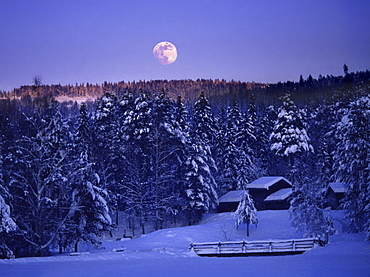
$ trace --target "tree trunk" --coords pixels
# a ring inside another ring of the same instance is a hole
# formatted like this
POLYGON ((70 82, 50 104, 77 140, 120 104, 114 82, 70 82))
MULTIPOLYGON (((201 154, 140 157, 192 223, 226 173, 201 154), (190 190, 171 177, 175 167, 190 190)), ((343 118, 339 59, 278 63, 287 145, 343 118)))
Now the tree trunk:
POLYGON ((145 228, 144 221, 142 221, 141 224, 142 230, 142 234, 145 234, 145 228))
POLYGON ((130 215, 127 219, 128 229, 132 229, 132 218, 130 215))
POLYGON ((39 248, 36 253, 37 258, 38 257, 42 257, 43 255, 42 256, 42 252, 41 248, 39 248))
POLYGON ((289 154, 289 164, 291 170, 294 166, 294 154, 289 154))
POLYGON ((78 239, 75 243, 74 248, 74 252, 78 252, 78 239))
POLYGON ((135 221, 134 223, 135 218, 133 216, 132 218, 132 233, 134 238, 135 234, 135 221))
POLYGON ((249 225, 251 224, 247 223, 246 225, 247 233, 248 238, 249 236, 249 225))
POLYGON ((295 179, 295 165, 294 154, 290 154, 289 157, 289 161, 290 173, 291 177, 290 175, 291 180, 290 180, 294 187, 295 179))
POLYGON ((118 198, 117 196, 116 210, 116 226, 118 226, 119 222, 119 213, 118 202, 118 198))

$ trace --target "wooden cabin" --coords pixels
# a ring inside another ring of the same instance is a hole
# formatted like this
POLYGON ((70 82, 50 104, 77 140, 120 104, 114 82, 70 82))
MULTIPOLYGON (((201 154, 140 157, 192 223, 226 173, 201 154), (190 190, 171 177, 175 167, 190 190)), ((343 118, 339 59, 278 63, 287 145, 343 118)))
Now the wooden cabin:
POLYGON ((333 183, 329 183, 326 193, 326 206, 328 206, 334 209, 340 208, 339 207, 341 203, 341 200, 345 197, 346 187, 345 183, 339 182, 331 182, 333 183))
POLYGON ((259 210, 263 210, 267 209, 265 199, 270 195, 282 189, 288 188, 292 187, 291 183, 283 177, 277 176, 272 176, 268 177, 262 177, 258 179, 247 185, 247 188, 255 203, 255 207, 259 210))
MULTIPOLYGON (((247 185, 248 191, 254 201, 257 210, 276 209, 285 209, 289 208, 291 196, 291 184, 288 180, 283 177, 274 176, 272 177, 262 177, 247 185)), ((219 198, 218 212, 232 212, 236 211, 244 191, 245 190, 234 190, 226 193, 226 194, 219 198)))

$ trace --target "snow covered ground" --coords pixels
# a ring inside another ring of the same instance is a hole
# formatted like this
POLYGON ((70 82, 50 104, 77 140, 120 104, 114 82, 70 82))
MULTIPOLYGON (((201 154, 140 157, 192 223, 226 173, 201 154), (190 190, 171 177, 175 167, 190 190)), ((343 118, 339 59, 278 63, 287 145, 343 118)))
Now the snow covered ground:
POLYGON ((67 102, 72 101, 73 103, 76 102, 79 104, 81 104, 83 102, 92 101, 92 102, 96 100, 96 97, 73 97, 63 96, 59 96, 55 99, 59 102, 67 102))
MULTIPOLYGON (((188 249, 190 242, 221 241, 246 239, 246 231, 245 226, 241 226, 239 230, 235 230, 235 220, 232 213, 206 215, 200 225, 160 230, 132 240, 117 241, 108 237, 104 242, 104 250, 96 250, 87 248, 80 251, 89 252, 79 256, 59 255, 50 257, 34 258, 22 258, 11 260, 0 260, 0 276, 14 277, 21 276, 146 276, 245 276, 249 275, 258 276, 370 276, 370 242, 364 242, 365 234, 346 234, 340 233, 331 237, 331 243, 325 247, 319 247, 300 255, 295 256, 218 258, 199 257, 188 249)), ((287 211, 258 211, 259 227, 251 226, 248 240, 297 238, 301 238, 303 234, 295 232, 290 226, 289 215, 287 211)), ((342 212, 334 212, 336 218, 341 219, 342 212)), ((337 226, 340 232, 340 221, 336 221, 337 226)))

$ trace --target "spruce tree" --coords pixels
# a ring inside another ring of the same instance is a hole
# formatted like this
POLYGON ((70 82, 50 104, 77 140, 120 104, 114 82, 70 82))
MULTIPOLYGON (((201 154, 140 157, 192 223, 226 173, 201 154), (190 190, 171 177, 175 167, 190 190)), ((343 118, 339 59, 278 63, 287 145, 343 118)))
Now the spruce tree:
POLYGON ((298 227, 302 224, 307 231, 306 236, 323 236, 324 231, 320 231, 330 229, 330 221, 320 209, 320 203, 316 203, 316 196, 317 190, 311 191, 312 187, 308 187, 305 183, 313 181, 302 181, 301 177, 304 173, 303 170, 307 174, 308 162, 307 155, 303 156, 302 154, 307 154, 314 151, 307 133, 307 127, 302 113, 297 108, 291 99, 289 93, 282 98, 283 105, 279 108, 278 115, 273 131, 270 137, 271 145, 271 149, 276 155, 288 158, 290 173, 289 171, 293 187, 293 197, 290 208, 291 217, 293 226, 298 227), (306 157, 303 163, 296 165, 296 157, 306 157), (318 223, 310 226, 312 219, 312 224, 316 221, 313 218, 307 217, 312 215, 318 217, 318 223))
POLYGON ((247 236, 249 236, 249 226, 252 222, 252 224, 257 224, 258 222, 257 214, 257 210, 254 205, 254 201, 253 200, 248 192, 249 191, 244 191, 235 214, 235 218, 237 219, 236 224, 236 228, 238 228, 242 223, 246 224, 247 230, 247 236))
POLYGON ((316 157, 315 156, 316 164, 316 172, 318 172, 318 178, 317 183, 322 187, 327 187, 330 181, 332 180, 334 173, 333 164, 334 166, 333 153, 335 148, 337 144, 337 138, 335 138, 335 134, 337 123, 337 114, 335 105, 329 104, 324 104, 311 112, 312 116, 309 124, 311 137, 315 149, 316 157))
POLYGON ((183 217, 187 212, 183 208, 186 204, 187 197, 185 192, 186 190, 186 167, 184 166, 188 157, 187 152, 189 145, 191 139, 189 133, 190 132, 189 115, 188 111, 182 100, 181 96, 179 96, 176 102, 174 119, 176 123, 179 127, 183 135, 184 139, 182 142, 183 144, 181 148, 181 155, 179 155, 179 165, 176 172, 176 185, 173 192, 175 196, 173 204, 177 212, 175 217, 175 221, 179 219, 182 220, 187 220, 183 217))
POLYGON ((14 212, 16 221, 25 239, 34 250, 34 255, 43 255, 44 251, 49 249, 56 240, 58 233, 66 218, 66 209, 68 184, 66 183, 67 177, 66 165, 68 152, 67 141, 69 134, 63 121, 56 102, 51 101, 45 110, 43 110, 34 117, 29 119, 29 123, 34 127, 35 133, 17 140, 13 158, 15 162, 13 165, 14 169, 12 176, 11 194, 17 196, 14 205, 15 210, 14 212))
POLYGON ((257 130, 258 130, 257 126, 258 120, 257 113, 257 109, 255 103, 255 99, 254 94, 250 94, 250 101, 248 109, 245 114, 245 119, 249 127, 249 131, 251 135, 250 135, 248 139, 248 143, 252 149, 253 151, 253 156, 255 156, 258 149, 257 146, 257 130))
POLYGON ((237 179, 240 169, 240 155, 244 152, 236 144, 236 139, 240 128, 241 116, 236 102, 235 100, 233 106, 227 110, 227 119, 225 131, 224 138, 222 138, 223 142, 223 147, 219 150, 221 153, 220 158, 222 161, 221 166, 218 166, 218 174, 222 176, 219 181, 220 185, 220 190, 222 194, 230 190, 235 190, 237 187, 237 179))
POLYGON ((180 127, 183 132, 185 132, 185 134, 189 135, 188 133, 190 128, 189 123, 189 115, 187 109, 184 104, 181 96, 178 96, 177 100, 176 101, 174 113, 174 118, 177 123, 180 127))
POLYGON ((199 221, 204 213, 217 206, 218 202, 217 189, 217 185, 214 178, 214 174, 216 171, 215 163, 212 156, 211 147, 215 143, 216 130, 215 121, 208 101, 203 92, 202 92, 199 99, 194 106, 194 112, 192 125, 192 129, 190 133, 191 139, 187 150, 186 171, 186 197, 187 201, 186 208, 190 217, 188 222, 195 222, 199 221))
POLYGON ((209 150, 202 148, 205 147, 201 144, 192 143, 188 150, 188 158, 185 164, 186 168, 186 183, 185 187, 186 199, 186 204, 184 208, 186 209, 188 214, 189 224, 197 222, 201 219, 202 215, 212 209, 216 208, 218 204, 218 197, 215 188, 216 184, 207 161, 208 159, 207 155, 209 150))
POLYGON ((341 121, 338 125, 336 135, 338 143, 334 158, 336 171, 336 179, 345 183, 347 186, 343 207, 347 209, 350 222, 350 230, 358 232, 365 229, 369 240, 370 236, 369 230, 370 222, 370 175, 369 173, 370 163, 370 99, 367 95, 358 99, 350 103, 348 113, 342 117, 341 121))
POLYGON ((13 252, 9 247, 6 242, 7 242, 8 235, 17 230, 16 224, 12 218, 9 205, 6 203, 6 199, 9 198, 9 194, 7 188, 6 190, 5 184, 3 178, 3 165, 2 144, 2 140, 0 136, 0 258, 9 258, 14 257, 13 252))
POLYGON ((204 92, 202 91, 198 100, 194 105, 194 110, 192 126, 192 133, 198 140, 207 145, 211 148, 215 145, 216 133, 216 124, 214 116, 211 110, 211 107, 207 98, 206 97, 204 92))
POLYGON ((298 154, 303 153, 313 152, 313 148, 308 137, 306 124, 302 115, 291 99, 290 95, 287 94, 281 98, 282 104, 278 111, 278 116, 275 122, 273 131, 270 137, 271 149, 276 155, 288 158, 290 170, 292 175, 294 174, 295 158, 298 154))
POLYGON ((98 244, 95 236, 99 235, 104 231, 110 230, 112 224, 107 204, 107 192, 100 187, 100 180, 99 176, 93 169, 91 158, 91 146, 92 136, 90 124, 86 108, 86 105, 82 104, 80 108, 80 113, 74 146, 76 150, 72 169, 73 171, 70 177, 71 187, 71 191, 70 206, 68 216, 68 222, 63 226, 67 226, 61 232, 64 237, 62 242, 64 246, 69 243, 74 243, 76 251, 80 239, 98 244))
POLYGON ((227 136, 228 130, 227 113, 224 109, 220 109, 216 118, 217 129, 216 134, 216 141, 215 150, 213 155, 217 171, 214 172, 214 177, 217 184, 220 184, 217 189, 218 195, 222 195, 229 190, 229 185, 225 181, 225 177, 226 161, 224 157, 227 146, 227 142, 229 139, 227 136))
POLYGON ((75 144, 77 152, 79 153, 86 152, 90 157, 92 154, 92 140, 93 142, 92 136, 93 136, 92 132, 92 128, 86 105, 85 103, 82 103, 80 107, 80 114, 78 118, 78 122, 77 131, 75 139, 75 144))
MULTIPOLYGON (((309 237, 318 238, 327 244, 330 235, 333 235, 335 231, 333 222, 327 210, 322 208, 321 197, 321 190, 317 188, 317 183, 307 177, 303 177, 303 174, 296 178, 294 197, 291 202, 290 211, 290 215, 293 228, 294 227, 298 230, 304 232, 304 236, 309 237)), ((304 175, 307 176, 307 171, 304 175)))
POLYGON ((101 232, 111 230, 112 225, 112 221, 109 213, 109 209, 107 203, 107 191, 103 189, 99 186, 100 178, 94 171, 86 150, 81 152, 78 160, 76 160, 76 167, 71 177, 71 185, 72 189, 71 204, 69 209, 68 220, 67 224, 69 224, 71 233, 70 234, 75 245, 75 251, 78 251, 78 243, 81 239, 92 243, 98 245, 101 243, 95 238, 103 233, 101 232))
POLYGON ((155 197, 153 192, 151 178, 153 174, 151 162, 151 150, 150 135, 152 128, 152 118, 153 110, 152 103, 153 99, 146 93, 142 93, 137 97, 130 97, 121 102, 123 111, 122 118, 122 135, 124 144, 123 151, 125 169, 123 179, 124 192, 123 197, 125 204, 125 210, 129 218, 132 222, 131 226, 133 226, 137 217, 143 231, 145 233, 144 225, 145 221, 153 215, 153 205, 155 197))
POLYGON ((277 114, 273 106, 269 106, 264 110, 264 114, 260 118, 257 125, 256 134, 256 155, 259 159, 259 166, 263 175, 273 176, 277 176, 277 168, 278 168, 276 159, 275 155, 271 153, 270 149, 269 138, 273 130, 274 124, 277 118, 277 114))
POLYGON ((94 132, 93 141, 93 156, 96 167, 99 171, 98 172, 101 177, 103 186, 115 194, 119 189, 119 181, 121 178, 120 173, 122 172, 121 147, 121 142, 119 118, 119 110, 117 106, 117 97, 112 93, 105 93, 97 102, 96 110, 93 117, 93 128, 94 132))
POLYGON ((160 227, 162 227, 165 216, 169 216, 177 213, 173 204, 176 198, 176 189, 179 185, 178 172, 182 164, 185 160, 185 152, 187 136, 174 118, 175 110, 175 103, 167 97, 163 90, 159 95, 155 97, 153 103, 152 126, 150 136, 150 144, 149 144, 152 169, 153 176, 151 176, 153 187, 153 193, 155 197, 154 205, 154 209, 156 213, 156 220, 160 222, 160 227))
POLYGON ((248 128, 249 124, 241 114, 237 105, 236 101, 234 101, 233 106, 228 109, 227 114, 227 127, 225 133, 222 155, 223 167, 218 169, 223 177, 222 180, 223 193, 229 190, 242 189, 251 179, 255 179, 256 175, 256 168, 252 160, 251 155, 253 151, 250 145, 254 138, 250 128, 248 128))

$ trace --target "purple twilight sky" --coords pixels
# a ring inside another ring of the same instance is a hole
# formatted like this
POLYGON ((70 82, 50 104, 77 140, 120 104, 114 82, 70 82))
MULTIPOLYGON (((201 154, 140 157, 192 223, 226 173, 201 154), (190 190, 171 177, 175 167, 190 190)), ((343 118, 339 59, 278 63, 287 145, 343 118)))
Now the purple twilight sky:
POLYGON ((343 64, 347 63, 350 71, 370 69, 370 0, 191 0, 184 1, 132 0, 0 0, 0 90, 9 90, 32 82, 33 77, 39 76, 44 84, 56 84, 95 83, 140 80, 171 79, 193 79, 204 78, 264 82, 297 81, 301 73, 305 79, 310 74, 315 77, 328 74, 339 75, 343 74, 343 64), (154 46, 161 41, 171 41, 178 49, 178 59, 172 65, 161 65, 154 58, 152 52, 154 46))

